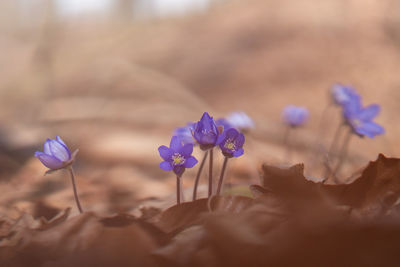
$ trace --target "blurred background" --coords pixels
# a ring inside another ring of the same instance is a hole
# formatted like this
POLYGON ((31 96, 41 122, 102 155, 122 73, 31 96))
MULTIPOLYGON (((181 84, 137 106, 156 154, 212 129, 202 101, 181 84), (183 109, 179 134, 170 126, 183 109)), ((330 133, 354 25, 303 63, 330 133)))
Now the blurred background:
MULTIPOLYGON (((400 97, 400 0, 97 0, 1 0, 0 5, 0 188, 0 215, 17 216, 24 212, 40 215, 75 204, 67 173, 62 171, 43 176, 45 169, 33 155, 35 150, 41 150, 45 140, 60 135, 72 150, 80 149, 75 165, 78 187, 84 209, 108 213, 120 211, 134 211, 147 203, 158 206, 173 204, 175 179, 172 174, 160 170, 157 146, 168 144, 174 128, 199 120, 205 110, 218 119, 234 111, 245 111, 254 121, 257 127, 246 135, 245 156, 230 163, 227 184, 245 185, 258 182, 258 171, 262 163, 281 164, 304 162, 309 179, 317 179, 322 176, 323 152, 328 146, 340 121, 340 111, 332 107, 325 118, 320 117, 328 104, 330 87, 337 82, 354 86, 362 95, 365 104, 378 103, 383 107, 377 121, 385 127, 386 134, 375 139, 352 138, 349 157, 340 176, 348 177, 382 153, 388 156, 398 156, 400 127, 397 123, 400 97), (281 122, 281 111, 288 103, 307 107, 311 114, 309 124, 292 135, 293 156, 290 162, 286 159, 282 139, 285 128, 281 122)), ((184 182, 188 200, 197 167, 185 173, 184 182)), ((217 176, 222 159, 218 159, 215 171, 217 176)), ((204 185, 199 194, 205 196, 204 185)), ((201 184, 207 180, 205 173, 201 184)), ((196 151, 199 159, 202 152, 196 151)))

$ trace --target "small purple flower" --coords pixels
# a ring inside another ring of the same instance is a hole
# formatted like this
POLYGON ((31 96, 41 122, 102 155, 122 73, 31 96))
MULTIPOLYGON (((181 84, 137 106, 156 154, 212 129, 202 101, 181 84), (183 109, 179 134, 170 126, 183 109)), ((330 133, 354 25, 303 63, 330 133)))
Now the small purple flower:
POLYGON ((255 128, 255 124, 254 122, 246 113, 242 112, 234 112, 229 115, 228 115, 226 119, 228 123, 233 127, 231 128, 235 128, 241 131, 245 131, 247 130, 254 129, 255 128))
POLYGON ((340 84, 334 84, 331 89, 332 99, 333 97, 334 102, 338 105, 344 106, 354 101, 360 101, 360 96, 355 89, 349 86, 345 86, 340 84))
POLYGON ((197 159, 191 155, 193 151, 193 144, 187 144, 183 145, 181 140, 177 136, 173 136, 170 143, 170 147, 164 146, 160 146, 158 149, 160 156, 165 160, 160 163, 160 168, 166 171, 174 171, 174 173, 178 175, 182 175, 186 168, 191 168, 197 164, 197 159))
POLYGON ((176 128, 175 131, 173 133, 174 136, 178 136, 183 143, 186 144, 191 144, 196 145, 195 139, 194 139, 192 134, 194 123, 191 122, 186 125, 187 126, 176 128))
POLYGON ((44 145, 44 152, 39 151, 35 152, 35 157, 37 157, 42 163, 44 165, 51 170, 55 170, 67 167, 72 163, 77 152, 76 150, 72 155, 67 146, 59 136, 57 136, 56 139, 47 139, 44 145))
POLYGON ((230 128, 234 128, 225 118, 221 118, 217 120, 216 119, 216 123, 217 127, 223 127, 223 129, 224 131, 230 129, 230 128))
POLYGON ((292 105, 289 105, 284 108, 282 115, 283 119, 284 122, 292 127, 295 127, 303 125, 308 119, 309 115, 309 113, 307 109, 303 107, 300 107, 292 105))
POLYGON ((199 121, 194 125, 192 134, 195 139, 199 144, 202 150, 206 150, 214 147, 216 144, 218 138, 219 132, 216 124, 213 118, 209 116, 210 115, 206 112, 205 112, 202 117, 200 121, 199 121))
POLYGON ((245 141, 245 138, 243 134, 238 132, 235 128, 231 128, 226 131, 223 132, 219 137, 217 142, 221 149, 224 156, 229 158, 234 157, 239 157, 239 156, 243 155, 244 151, 242 147, 245 141))
POLYGON ((383 134, 385 131, 383 127, 373 121, 374 118, 379 114, 380 110, 380 106, 376 104, 373 104, 366 107, 362 107, 361 101, 352 101, 351 103, 344 106, 343 114, 346 121, 351 127, 356 134, 360 136, 365 136, 373 138, 377 135, 383 134))

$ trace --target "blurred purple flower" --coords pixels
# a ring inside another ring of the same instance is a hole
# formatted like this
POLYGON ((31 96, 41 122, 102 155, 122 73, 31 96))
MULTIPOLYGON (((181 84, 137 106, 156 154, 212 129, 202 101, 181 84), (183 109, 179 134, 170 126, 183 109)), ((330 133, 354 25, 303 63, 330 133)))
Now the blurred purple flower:
POLYGON ((355 89, 349 86, 345 86, 340 84, 334 84, 331 89, 332 96, 335 103, 338 105, 344 106, 354 101, 360 101, 360 96, 355 89))
POLYGON ((282 115, 283 119, 284 122, 292 127, 295 127, 303 125, 308 119, 309 115, 309 113, 307 109, 303 107, 300 107, 292 105, 289 105, 284 108, 282 115))
POLYGON ((77 151, 72 154, 67 146, 59 136, 57 136, 56 139, 47 139, 44 145, 44 151, 42 152, 39 151, 35 152, 35 157, 37 157, 42 163, 44 165, 51 170, 55 170, 67 167, 71 164, 77 151))
POLYGON ((178 136, 183 143, 186 144, 191 144, 196 145, 196 142, 192 134, 194 123, 191 122, 186 125, 187 126, 176 128, 175 131, 173 133, 174 136, 178 136))
POLYGON ((217 120, 216 123, 217 127, 223 127, 223 129, 224 131, 229 129, 234 127, 224 118, 221 118, 217 120))
POLYGON ((195 139, 199 144, 201 149, 203 150, 207 150, 214 147, 216 144, 218 138, 219 132, 216 124, 213 118, 209 116, 210 115, 206 112, 205 112, 202 117, 200 121, 199 121, 194 125, 192 134, 195 139))
POLYGON ((374 118, 379 114, 380 110, 380 106, 376 104, 373 104, 363 108, 361 102, 358 98, 358 101, 354 100, 344 106, 343 115, 347 122, 355 133, 360 136, 365 136, 373 138, 377 135, 383 134, 385 131, 383 127, 373 121, 374 118))
POLYGON ((238 132, 235 128, 231 128, 226 131, 225 131, 219 136, 217 144, 219 145, 225 157, 231 158, 232 157, 238 157, 242 155, 243 155, 244 151, 242 147, 245 141, 245 138, 243 134, 238 132))
POLYGON ((197 159, 191 155, 193 151, 193 144, 187 144, 183 145, 181 140, 178 136, 173 136, 170 143, 170 147, 164 146, 160 146, 158 149, 159 152, 164 161, 160 163, 160 168, 166 171, 172 171, 179 176, 182 175, 186 168, 191 168, 197 164, 197 159))
POLYGON ((226 117, 226 121, 233 127, 231 128, 235 128, 241 131, 245 131, 247 130, 254 129, 255 128, 255 124, 253 120, 244 112, 234 112, 232 113, 226 117))

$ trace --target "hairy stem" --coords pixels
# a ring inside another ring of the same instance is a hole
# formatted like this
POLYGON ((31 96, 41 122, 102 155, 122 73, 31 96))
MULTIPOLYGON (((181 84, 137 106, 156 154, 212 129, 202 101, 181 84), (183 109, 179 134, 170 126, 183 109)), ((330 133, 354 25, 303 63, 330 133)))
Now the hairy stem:
POLYGON ((177 189, 177 205, 180 205, 181 203, 181 178, 180 180, 181 176, 179 175, 177 175, 176 185, 177 189))
POLYGON ((287 126, 287 128, 285 130, 283 140, 283 144, 286 150, 285 151, 285 160, 288 162, 292 161, 291 160, 292 148, 291 143, 289 139, 292 128, 291 126, 287 126))
POLYGON ((78 196, 75 180, 75 177, 74 172, 72 166, 68 168, 69 172, 70 172, 72 184, 73 188, 74 196, 76 203, 77 206, 80 213, 84 213, 83 212, 78 196))
POLYGON ((227 157, 225 157, 224 160, 220 176, 218 184, 217 191, 216 195, 219 196, 221 191, 223 182, 224 174, 226 169, 227 163, 229 158, 227 157))
MULTIPOLYGON (((349 131, 348 131, 340 151, 339 161, 336 166, 334 170, 333 169, 333 174, 332 174, 335 179, 336 180, 336 175, 340 170, 347 156, 348 149, 350 140, 352 136, 352 132, 350 128, 349 131)), ((338 181, 334 181, 337 182, 339 182, 338 181)))
POLYGON ((197 190, 201 174, 203 169, 208 155, 208 151, 207 150, 204 154, 204 155, 199 167, 195 180, 193 192, 193 201, 195 201, 197 197, 197 190))
POLYGON ((209 198, 212 194, 213 180, 213 148, 211 148, 209 154, 210 154, 209 163, 209 181, 208 196, 209 198))

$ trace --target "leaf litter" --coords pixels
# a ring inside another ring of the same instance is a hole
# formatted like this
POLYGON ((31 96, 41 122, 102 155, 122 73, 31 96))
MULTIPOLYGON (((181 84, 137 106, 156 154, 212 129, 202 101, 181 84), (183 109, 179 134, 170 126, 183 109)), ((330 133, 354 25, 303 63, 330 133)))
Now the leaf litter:
POLYGON ((57 211, 38 202, 35 217, 26 213, 15 219, 0 217, 0 258, 1 266, 13 267, 26 266, 236 266, 399 266, 398 250, 400 243, 400 159, 379 155, 377 160, 369 163, 354 180, 346 184, 330 184, 308 180, 304 175, 304 164, 297 164, 288 169, 264 164, 261 171, 261 183, 249 186, 254 197, 224 195, 183 203, 161 211, 156 207, 141 207, 141 217, 123 212, 108 218, 91 211, 70 217, 70 208, 57 211))

